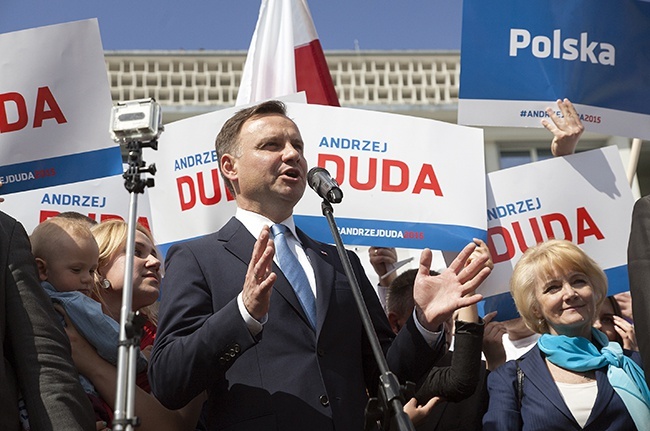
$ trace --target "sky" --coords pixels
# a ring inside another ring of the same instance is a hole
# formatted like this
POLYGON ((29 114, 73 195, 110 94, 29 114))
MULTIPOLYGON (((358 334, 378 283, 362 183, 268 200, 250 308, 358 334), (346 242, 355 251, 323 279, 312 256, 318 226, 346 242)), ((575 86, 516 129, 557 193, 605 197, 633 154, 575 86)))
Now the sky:
MULTIPOLYGON (((98 19, 104 50, 247 50, 256 25, 260 4, 258 0, 5 0, 0 0, 0 33, 90 18, 98 19)), ((321 44, 325 50, 460 50, 462 0, 310 0, 308 3, 321 44)))

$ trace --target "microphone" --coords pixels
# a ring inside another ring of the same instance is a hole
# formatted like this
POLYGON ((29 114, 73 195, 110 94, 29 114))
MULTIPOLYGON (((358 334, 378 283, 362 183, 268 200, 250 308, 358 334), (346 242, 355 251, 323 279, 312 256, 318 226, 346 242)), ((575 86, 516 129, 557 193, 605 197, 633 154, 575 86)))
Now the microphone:
POLYGON ((343 193, 340 188, 338 183, 334 180, 326 169, 319 167, 314 167, 308 171, 307 177, 308 184, 321 198, 335 204, 341 202, 343 197, 343 193))

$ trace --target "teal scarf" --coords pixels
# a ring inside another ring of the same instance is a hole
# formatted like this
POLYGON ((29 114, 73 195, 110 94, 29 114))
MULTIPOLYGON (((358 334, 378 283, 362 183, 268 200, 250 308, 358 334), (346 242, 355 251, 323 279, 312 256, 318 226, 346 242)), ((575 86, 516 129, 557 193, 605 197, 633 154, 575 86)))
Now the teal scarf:
POLYGON ((600 350, 591 342, 585 338, 545 334, 538 339, 538 347, 545 354, 550 362, 565 369, 580 372, 595 370, 608 365, 607 375, 609 382, 623 401, 638 429, 645 429, 650 422, 650 391, 646 382, 643 371, 635 362, 623 354, 623 350, 618 343, 609 341, 604 333, 592 327, 592 335, 594 340, 604 347, 600 350))

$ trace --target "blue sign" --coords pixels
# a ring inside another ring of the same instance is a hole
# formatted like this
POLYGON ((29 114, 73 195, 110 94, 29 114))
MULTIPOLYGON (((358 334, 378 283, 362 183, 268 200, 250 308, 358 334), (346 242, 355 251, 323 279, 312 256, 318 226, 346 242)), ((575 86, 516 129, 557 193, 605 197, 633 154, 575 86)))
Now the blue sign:
MULTIPOLYGON (((543 0, 465 0, 463 7, 463 26, 461 52, 461 75, 459 112, 463 110, 463 100, 480 101, 554 101, 559 98, 569 98, 575 105, 593 108, 594 118, 584 122, 588 130, 608 132, 599 128, 607 124, 627 120, 612 111, 636 114, 634 121, 642 121, 641 115, 650 115, 650 2, 635 0, 567 0, 563 1, 543 0)), ((477 109, 471 110, 467 116, 459 114, 459 124, 482 124, 474 119, 481 113, 477 109)), ((514 118, 504 122, 497 118, 495 125, 519 125, 514 118)), ((517 117, 528 107, 518 104, 517 117)), ((538 106, 531 106, 530 111, 538 110, 538 106)), ((584 107, 579 113, 588 113, 584 107)), ((486 105, 482 105, 484 117, 486 105)), ((646 128, 638 132, 645 134, 646 128)))

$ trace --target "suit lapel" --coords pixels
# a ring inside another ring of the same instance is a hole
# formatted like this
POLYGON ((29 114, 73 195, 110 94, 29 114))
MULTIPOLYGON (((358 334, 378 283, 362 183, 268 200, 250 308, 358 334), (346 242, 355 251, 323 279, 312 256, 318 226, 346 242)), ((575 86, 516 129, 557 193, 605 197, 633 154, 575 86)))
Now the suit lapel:
POLYGON ((565 416, 571 421, 575 423, 575 418, 566 405, 549 371, 544 358, 539 348, 535 346, 526 357, 520 362, 520 366, 525 375, 524 384, 525 386, 527 381, 531 384, 535 385, 539 390, 541 394, 565 416))
POLYGON ((250 261, 253 247, 255 243, 255 239, 241 223, 237 219, 233 217, 218 232, 217 240, 224 242, 224 248, 234 255, 248 266, 250 261))
POLYGON ((615 391, 609 382, 606 371, 600 370, 596 370, 596 376, 598 393, 592 410, 584 428, 588 428, 591 423, 597 420, 601 413, 605 411, 610 403, 615 391))
MULTIPOLYGON (((253 248, 256 240, 244 226, 240 221, 233 217, 223 228, 219 230, 218 240, 224 242, 224 248, 234 255, 244 263, 247 269, 250 262, 253 248)), ((274 285, 274 289, 301 317, 305 324, 310 325, 305 313, 292 287, 278 266, 274 262, 271 269, 277 274, 277 279, 274 285)), ((245 270, 242 276, 242 283, 245 276, 245 270)))

